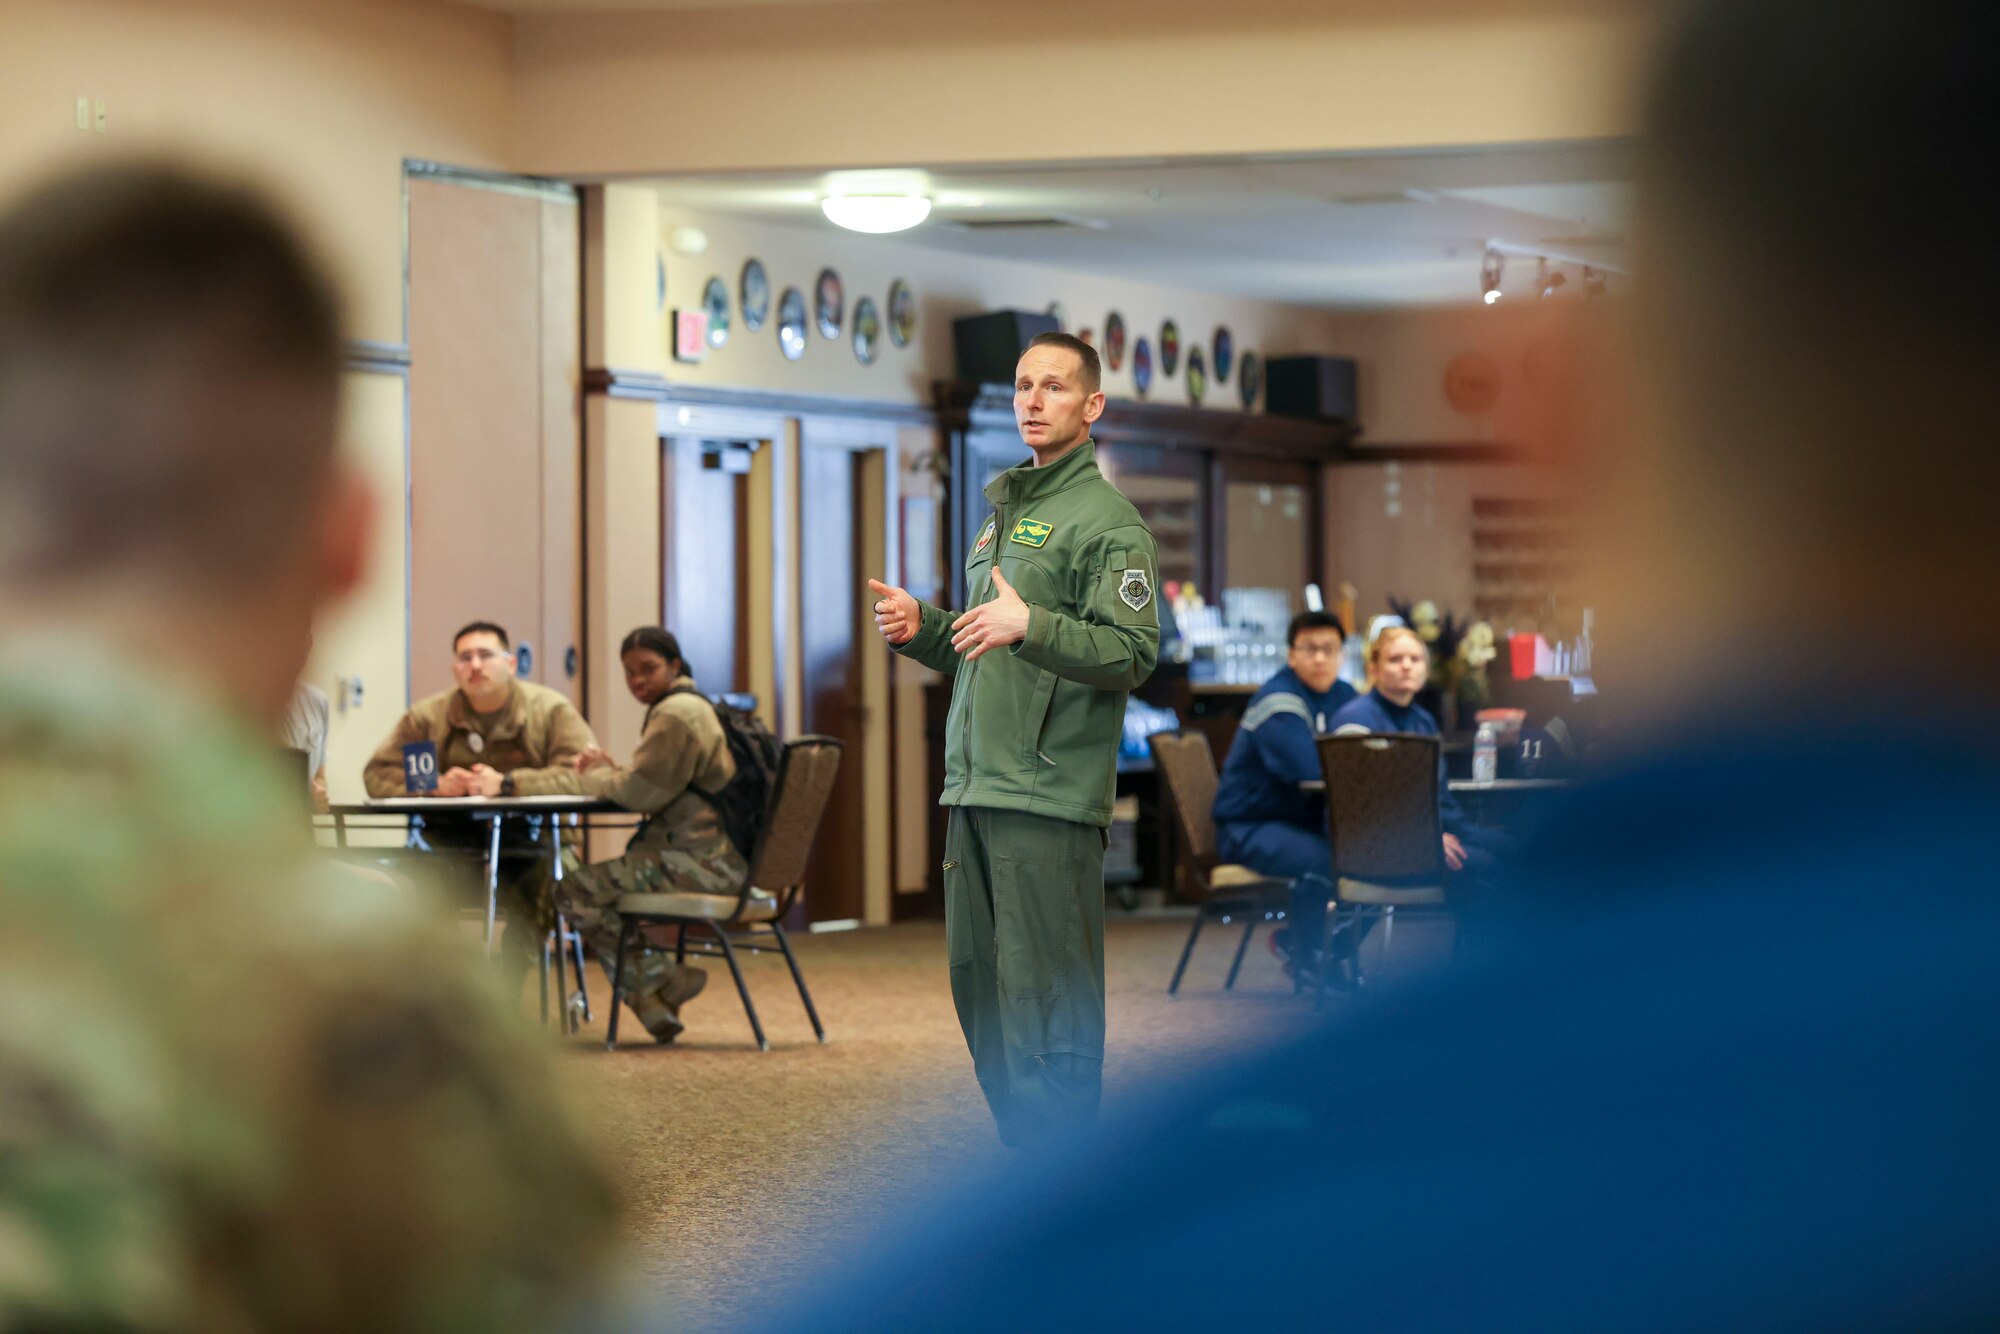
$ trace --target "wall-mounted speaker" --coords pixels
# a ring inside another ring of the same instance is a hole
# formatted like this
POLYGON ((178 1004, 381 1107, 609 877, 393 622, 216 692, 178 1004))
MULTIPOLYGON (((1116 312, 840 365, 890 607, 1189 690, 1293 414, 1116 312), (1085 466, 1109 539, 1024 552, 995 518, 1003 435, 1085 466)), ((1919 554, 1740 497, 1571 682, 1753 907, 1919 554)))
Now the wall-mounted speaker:
POLYGON ((1266 410, 1273 415, 1337 422, 1358 427, 1357 368, 1353 358, 1316 356, 1272 357, 1265 362, 1266 410))
POLYGON ((976 384, 1012 384, 1019 357, 1035 336, 1059 331, 1059 321, 1052 315, 1023 311, 1000 311, 954 319, 953 328, 956 373, 959 380, 976 384))

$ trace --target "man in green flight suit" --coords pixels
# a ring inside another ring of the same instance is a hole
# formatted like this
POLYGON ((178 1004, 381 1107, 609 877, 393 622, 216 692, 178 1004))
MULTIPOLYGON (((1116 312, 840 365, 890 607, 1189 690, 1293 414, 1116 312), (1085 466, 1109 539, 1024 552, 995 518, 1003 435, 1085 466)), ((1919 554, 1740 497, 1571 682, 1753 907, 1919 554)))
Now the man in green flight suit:
POLYGON ((1017 365, 1014 412, 1033 461, 1010 469, 985 488, 995 512, 980 529, 964 567, 972 609, 960 615, 920 602, 904 590, 871 580, 878 628, 895 650, 955 678, 946 739, 946 786, 939 803, 951 807, 944 857, 948 947, 954 1001, 981 1086, 1005 1143, 1019 1146, 1089 1120, 1098 1106, 1104 1048, 1103 859, 1127 692, 1148 678, 1158 650, 1156 543, 1135 509, 1100 473, 1089 431, 1104 409, 1098 357, 1092 347, 1069 335, 1045 333, 1032 341, 1017 365))

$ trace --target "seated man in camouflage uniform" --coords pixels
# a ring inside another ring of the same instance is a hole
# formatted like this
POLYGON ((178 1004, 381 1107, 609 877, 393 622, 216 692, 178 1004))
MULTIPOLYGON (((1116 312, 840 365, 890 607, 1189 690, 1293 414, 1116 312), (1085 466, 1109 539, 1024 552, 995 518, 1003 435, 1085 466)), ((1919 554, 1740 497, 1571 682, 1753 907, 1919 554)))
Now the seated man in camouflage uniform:
MULTIPOLYGON (((649 710, 631 766, 620 766, 594 746, 576 760, 583 790, 648 816, 620 858, 591 866, 578 865, 570 852, 559 894, 563 911, 590 944, 609 977, 615 972, 622 922, 614 907, 621 894, 672 891, 736 895, 749 871, 743 856, 727 835, 713 803, 703 794, 720 792, 737 774, 721 721, 688 672, 675 636, 662 628, 648 627, 631 632, 620 647, 629 692, 649 710)), ((640 942, 626 965, 627 1003, 658 1041, 671 1042, 684 1028, 678 1008, 706 985, 706 974, 640 942)))
POLYGON ((559 1102, 547 1054, 496 1002, 485 970, 419 896, 343 876, 313 848, 296 785, 270 741, 304 662, 314 611, 358 582, 371 524, 368 491, 334 452, 343 348, 334 295, 291 233, 250 193, 166 168, 122 166, 55 180, 0 214, 0 891, 0 1330, 514 1330, 578 1327, 578 1305, 605 1281, 613 1197, 559 1102))
MULTIPOLYGON (((428 741, 436 746, 439 775, 435 796, 503 796, 579 793, 574 761, 595 743, 594 734, 568 698, 555 689, 516 679, 517 663, 505 628, 476 620, 453 635, 455 687, 414 703, 366 764, 363 781, 370 797, 407 796, 403 746, 428 741)), ((547 855, 531 853, 533 835, 524 821, 513 820, 503 826, 503 846, 521 855, 503 859, 499 890, 511 916, 503 946, 507 978, 516 991, 536 959, 536 948, 552 924, 548 891, 552 882, 547 855)), ((425 819, 425 839, 432 846, 486 853, 490 843, 485 825, 463 816, 435 816, 425 819)))

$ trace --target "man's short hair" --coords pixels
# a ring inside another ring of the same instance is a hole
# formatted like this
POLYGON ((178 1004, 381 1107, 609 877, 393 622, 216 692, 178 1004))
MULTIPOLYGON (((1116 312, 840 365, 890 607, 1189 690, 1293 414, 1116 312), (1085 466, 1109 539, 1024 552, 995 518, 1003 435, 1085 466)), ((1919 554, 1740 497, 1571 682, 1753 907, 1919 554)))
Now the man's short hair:
POLYGON ((1028 348, 1043 347, 1056 347, 1070 352, 1077 356, 1081 364, 1081 379, 1088 392, 1095 393, 1101 389, 1101 363, 1097 351, 1087 343, 1070 334, 1058 332, 1047 332, 1035 336, 1028 344, 1028 348))
POLYGON ((461 640, 468 635, 476 633, 486 633, 497 637, 503 649, 511 651, 511 644, 507 631, 498 624, 483 620, 475 620, 460 628, 452 637, 452 646, 455 653, 461 640))
POLYGON ((164 165, 98 166, 50 179, 0 212, 0 576, 9 580, 143 570, 212 584, 268 567, 294 549, 316 478, 323 476, 334 446, 342 355, 339 307, 331 285, 295 233, 264 198, 249 189, 164 165))
POLYGON ((1289 623, 1286 640, 1288 648, 1295 646, 1300 635, 1308 631, 1319 629, 1332 629, 1344 640, 1346 636, 1345 627, 1335 614, 1322 610, 1317 611, 1309 610, 1295 615, 1289 623))

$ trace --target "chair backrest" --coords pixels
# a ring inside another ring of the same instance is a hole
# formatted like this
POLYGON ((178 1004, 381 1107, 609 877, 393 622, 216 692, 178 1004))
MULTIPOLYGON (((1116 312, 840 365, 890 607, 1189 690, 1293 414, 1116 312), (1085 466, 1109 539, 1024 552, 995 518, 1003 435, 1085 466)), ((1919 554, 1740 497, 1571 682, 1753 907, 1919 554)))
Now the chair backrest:
POLYGON ((1317 744, 1330 812, 1333 864, 1336 875, 1360 878, 1427 878, 1442 881, 1444 873, 1441 821, 1438 798, 1440 743, 1436 737, 1399 734, 1320 736, 1317 744))
POLYGON ((1154 733, 1148 739, 1158 776, 1179 826, 1190 858, 1200 872, 1205 888, 1206 878, 1218 860, 1212 810, 1219 779, 1208 738, 1198 730, 1185 728, 1154 733))
POLYGON ((815 837, 838 775, 843 742, 828 736, 807 736, 785 743, 781 754, 768 811, 751 864, 745 895, 752 885, 781 897, 803 885, 815 837))

